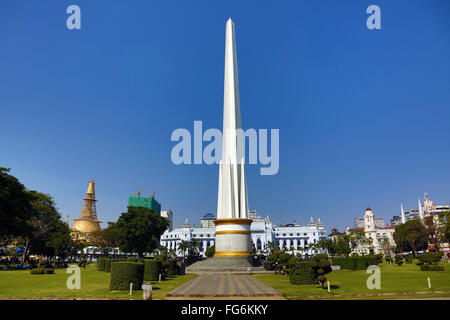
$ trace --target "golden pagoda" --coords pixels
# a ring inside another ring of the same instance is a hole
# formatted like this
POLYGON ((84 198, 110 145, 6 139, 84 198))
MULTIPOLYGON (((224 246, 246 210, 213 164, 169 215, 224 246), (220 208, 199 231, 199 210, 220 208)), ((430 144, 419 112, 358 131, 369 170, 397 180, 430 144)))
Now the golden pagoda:
POLYGON ((94 180, 90 180, 88 188, 86 193, 86 197, 84 199, 83 205, 79 219, 73 219, 74 223, 72 230, 76 230, 85 233, 101 230, 100 223, 103 222, 97 220, 96 206, 95 191, 95 184, 94 180))

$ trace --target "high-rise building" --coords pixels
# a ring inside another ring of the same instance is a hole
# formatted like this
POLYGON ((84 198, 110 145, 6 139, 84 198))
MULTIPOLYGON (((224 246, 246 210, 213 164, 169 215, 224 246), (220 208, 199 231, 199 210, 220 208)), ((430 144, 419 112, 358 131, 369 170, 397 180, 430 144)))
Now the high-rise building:
POLYGON ((215 226, 214 222, 213 222, 216 218, 213 213, 206 213, 201 219, 201 228, 214 228, 215 226))
POLYGON ((161 211, 161 217, 163 217, 169 220, 169 224, 168 229, 170 231, 172 231, 173 227, 173 213, 171 209, 167 210, 169 211, 161 211))
POLYGON ((410 220, 417 217, 422 220, 427 217, 432 217, 446 211, 450 211, 450 206, 446 205, 437 205, 432 201, 428 198, 428 194, 426 191, 424 194, 423 206, 419 197, 418 202, 418 209, 412 209, 404 211, 403 209, 403 205, 401 205, 401 222, 404 223, 408 220, 410 220))

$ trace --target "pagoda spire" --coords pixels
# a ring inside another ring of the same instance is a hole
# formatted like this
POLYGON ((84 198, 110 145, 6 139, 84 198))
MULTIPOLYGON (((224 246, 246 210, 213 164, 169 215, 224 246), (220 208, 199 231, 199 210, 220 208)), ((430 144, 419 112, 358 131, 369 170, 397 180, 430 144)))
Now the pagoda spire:
POLYGON ((90 180, 89 183, 83 203, 79 219, 74 219, 75 223, 71 229, 86 233, 89 232, 97 231, 101 230, 100 223, 102 222, 97 220, 96 204, 95 193, 95 184, 94 180, 90 180))

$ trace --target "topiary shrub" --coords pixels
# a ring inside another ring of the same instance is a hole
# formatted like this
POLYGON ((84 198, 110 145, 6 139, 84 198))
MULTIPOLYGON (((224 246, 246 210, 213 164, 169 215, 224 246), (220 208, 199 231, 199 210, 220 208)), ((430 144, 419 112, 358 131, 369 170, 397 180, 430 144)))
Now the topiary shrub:
POLYGON ((133 283, 133 290, 140 290, 143 282, 144 270, 144 264, 140 263, 128 262, 116 262, 111 265, 110 290, 128 290, 130 286, 130 283, 133 283))
POLYGON ((144 280, 147 281, 158 281, 159 279, 159 274, 161 273, 162 269, 162 262, 158 260, 147 260, 146 262, 145 260, 144 275, 144 280))
POLYGON ((402 265, 404 261, 403 262, 403 257, 400 255, 396 255, 395 258, 395 263, 399 266, 401 266, 402 265))
POLYGON ((45 268, 43 269, 45 274, 54 274, 55 272, 54 273, 54 268, 45 268))
POLYGON ((105 271, 105 265, 107 258, 103 257, 100 257, 97 261, 97 270, 100 271, 105 271))
POLYGON ((313 265, 312 261, 301 261, 299 262, 298 261, 290 263, 290 270, 289 275, 290 283, 296 285, 309 284, 313 284, 318 282, 315 276, 315 273, 312 266, 313 265))
POLYGON ((78 266, 81 268, 86 268, 87 262, 87 260, 86 259, 82 259, 78 262, 78 266))
POLYGON ((205 256, 207 256, 209 258, 214 256, 215 252, 215 247, 214 245, 210 247, 205 251, 205 256))
POLYGON ((434 265, 421 265, 421 271, 444 271, 444 266, 434 265))
POLYGON ((45 272, 44 273, 44 268, 33 268, 35 269, 31 269, 30 272, 32 274, 44 274, 45 272))
POLYGON ((326 274, 330 273, 332 271, 331 264, 328 259, 327 255, 323 254, 318 254, 311 259, 312 264, 312 268, 314 271, 314 276, 319 283, 320 283, 322 288, 324 288, 324 283, 325 283, 327 279, 325 275, 326 274))
POLYGON ((410 264, 412 263, 414 259, 414 255, 412 254, 407 254, 405 257, 405 259, 406 263, 410 264))

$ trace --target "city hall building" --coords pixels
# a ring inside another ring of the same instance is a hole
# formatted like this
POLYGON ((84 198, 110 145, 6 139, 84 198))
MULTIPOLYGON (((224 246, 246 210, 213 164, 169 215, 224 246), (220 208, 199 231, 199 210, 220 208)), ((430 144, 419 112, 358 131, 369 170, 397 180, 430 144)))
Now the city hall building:
MULTIPOLYGON (((319 218, 315 223, 312 217, 307 226, 300 226, 296 223, 283 226, 275 226, 267 215, 266 219, 256 215, 256 211, 249 211, 249 219, 253 220, 251 227, 251 240, 256 250, 262 252, 267 250, 269 242, 276 243, 278 247, 287 250, 292 250, 291 252, 295 254, 313 254, 312 249, 308 249, 310 244, 314 244, 327 238, 326 232, 319 218)), ((202 244, 202 249, 200 253, 203 257, 207 249, 215 244, 215 226, 213 222, 216 218, 212 213, 208 213, 201 218, 201 227, 191 226, 187 219, 183 226, 176 228, 171 231, 167 230, 161 237, 160 241, 161 245, 174 250, 177 255, 182 256, 178 249, 181 241, 190 241, 197 238, 202 244)))

